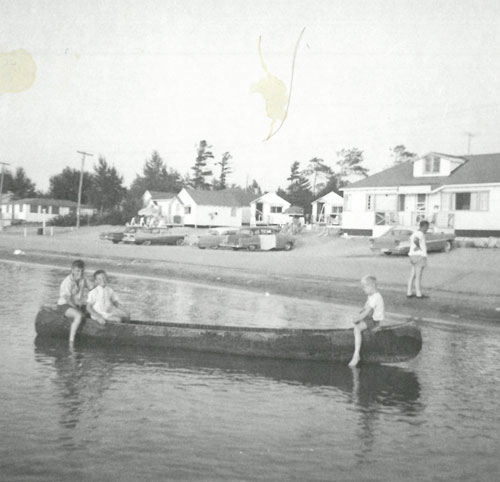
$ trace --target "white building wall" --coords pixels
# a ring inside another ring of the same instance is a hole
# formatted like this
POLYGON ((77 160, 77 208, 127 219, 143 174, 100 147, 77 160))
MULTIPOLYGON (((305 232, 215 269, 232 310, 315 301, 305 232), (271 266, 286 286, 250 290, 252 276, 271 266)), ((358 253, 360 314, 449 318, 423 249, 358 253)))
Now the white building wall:
POLYGON ((484 188, 476 187, 472 188, 466 186, 458 188, 449 187, 443 190, 443 194, 449 193, 466 192, 488 192, 488 211, 470 210, 453 210, 454 218, 454 226, 455 230, 489 230, 500 231, 500 187, 492 187, 484 188))

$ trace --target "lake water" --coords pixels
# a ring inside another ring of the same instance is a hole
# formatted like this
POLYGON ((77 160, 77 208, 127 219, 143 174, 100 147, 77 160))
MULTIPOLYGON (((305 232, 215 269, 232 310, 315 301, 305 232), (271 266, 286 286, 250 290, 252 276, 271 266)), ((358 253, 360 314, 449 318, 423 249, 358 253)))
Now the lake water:
MULTIPOLYGON (((65 270, 0 262, 0 481, 232 481, 499 481, 500 459, 500 328, 484 326, 472 327, 440 325, 423 325, 424 351, 410 363, 394 366, 365 366, 353 371, 344 366, 315 363, 265 360, 181 352, 81 346, 70 351, 64 341, 42 341, 35 339, 34 318, 39 305, 55 299, 65 270)), ((118 276, 111 281, 136 317, 193 322, 210 320, 214 322, 294 326, 313 318, 316 326, 325 326, 332 314, 327 305, 235 290, 211 289, 185 283, 163 282, 118 276)))

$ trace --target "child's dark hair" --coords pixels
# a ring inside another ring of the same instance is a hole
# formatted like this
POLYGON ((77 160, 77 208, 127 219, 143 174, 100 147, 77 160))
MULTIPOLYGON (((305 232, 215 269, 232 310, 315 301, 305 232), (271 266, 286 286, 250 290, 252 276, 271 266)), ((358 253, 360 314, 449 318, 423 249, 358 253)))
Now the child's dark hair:
POLYGON ((95 271, 93 275, 94 281, 98 275, 102 274, 106 275, 106 272, 104 270, 100 269, 96 271, 95 271))
POLYGON ((429 221, 425 220, 422 220, 421 222, 420 220, 419 227, 422 228, 426 226, 429 227, 430 225, 429 221))
POLYGON ((71 267, 74 268, 85 269, 85 265, 83 261, 81 260, 75 260, 74 262, 73 260, 71 267))

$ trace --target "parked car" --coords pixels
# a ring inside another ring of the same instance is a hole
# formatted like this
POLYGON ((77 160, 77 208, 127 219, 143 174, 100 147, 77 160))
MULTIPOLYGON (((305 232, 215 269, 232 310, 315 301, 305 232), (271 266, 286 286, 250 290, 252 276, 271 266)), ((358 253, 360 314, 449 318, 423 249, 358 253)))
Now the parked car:
POLYGON ((285 234, 280 234, 279 228, 272 226, 258 226, 254 227, 247 227, 239 229, 236 234, 230 234, 225 242, 221 243, 220 247, 229 247, 235 250, 242 249, 246 249, 250 251, 261 250, 282 249, 288 251, 292 249, 295 245, 295 240, 291 235, 285 234))
MULTIPOLYGON (((393 227, 381 236, 374 238, 370 238, 372 252, 380 252, 388 255, 393 254, 408 254, 410 246, 409 239, 413 231, 409 228, 393 227)), ((439 251, 449 252, 453 246, 455 238, 455 234, 449 232, 441 231, 433 226, 431 226, 426 235, 427 252, 439 251)))
POLYGON ((198 247, 201 249, 209 248, 213 249, 217 249, 222 243, 226 243, 229 235, 237 233, 240 228, 236 227, 218 227, 216 228, 209 229, 208 234, 203 236, 200 236, 198 242, 198 247))
POLYGON ((125 235, 131 233, 135 233, 139 230, 145 229, 138 226, 133 226, 135 227, 129 226, 124 231, 120 231, 106 232, 100 233, 99 238, 103 240, 108 240, 115 244, 122 242, 125 235))
POLYGON ((139 230, 134 233, 125 233, 123 241, 125 243, 140 245, 183 245, 186 235, 177 233, 172 233, 169 228, 149 228, 147 229, 139 230))

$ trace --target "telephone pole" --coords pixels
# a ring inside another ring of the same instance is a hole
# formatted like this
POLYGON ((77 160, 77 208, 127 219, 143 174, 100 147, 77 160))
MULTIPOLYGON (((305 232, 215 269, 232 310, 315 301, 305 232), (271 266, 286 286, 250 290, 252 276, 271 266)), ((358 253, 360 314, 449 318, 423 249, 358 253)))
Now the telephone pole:
POLYGON ((84 165, 85 157, 88 156, 92 157, 94 155, 83 151, 77 151, 77 153, 82 154, 81 169, 79 184, 78 197, 77 210, 76 217, 77 215, 76 224, 76 229, 79 229, 80 225, 80 214, 81 200, 81 196, 83 180, 84 165))
POLYGON ((476 136, 476 134, 471 132, 465 132, 465 134, 468 138, 468 144, 467 142, 468 147, 467 152, 468 155, 471 155, 471 139, 476 136))
POLYGON ((4 173, 4 169, 6 165, 10 165, 9 163, 1 162, 0 163, 2 167, 1 169, 0 186, 0 231, 4 230, 3 229, 3 214, 2 210, 3 198, 3 191, 4 173))

